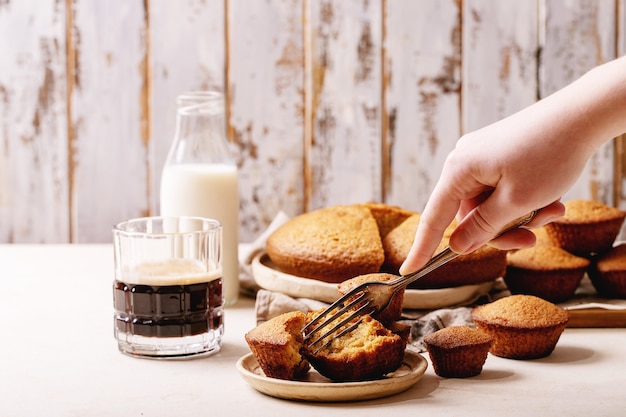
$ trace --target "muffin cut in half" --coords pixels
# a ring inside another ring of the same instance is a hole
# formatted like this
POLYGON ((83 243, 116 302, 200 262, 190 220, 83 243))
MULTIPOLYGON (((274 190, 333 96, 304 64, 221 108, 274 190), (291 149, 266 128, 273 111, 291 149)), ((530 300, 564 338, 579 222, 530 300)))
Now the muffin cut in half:
POLYGON ((487 304, 474 307, 471 313, 473 321, 477 328, 491 335, 494 339, 490 352, 497 356, 514 359, 533 359, 547 356, 552 353, 569 319, 568 311, 548 301, 532 295, 511 295, 487 304))
POLYGON ((310 365, 301 352, 303 337, 301 333, 306 321, 306 314, 299 311, 294 311, 277 316, 259 325, 245 334, 245 339, 261 368, 266 376, 279 379, 294 380, 304 375, 310 369, 310 365))
POLYGON ((257 326, 246 334, 245 338, 253 354, 266 376, 279 379, 298 380, 305 376, 311 366, 322 375, 334 381, 361 381, 381 378, 386 374, 397 370, 402 364, 408 336, 406 327, 397 322, 392 323, 389 328, 366 314, 354 329, 332 340, 326 347, 322 344, 329 339, 324 339, 322 343, 309 347, 303 343, 302 328, 322 311, 320 311, 305 313, 297 311, 282 314, 257 326))
MULTIPOLYGON (((342 336, 334 338, 328 345, 316 352, 317 345, 304 349, 303 353, 313 367, 322 375, 334 381, 360 381, 377 379, 388 373, 395 371, 401 366, 406 346, 406 340, 398 334, 394 333, 369 315, 365 315, 355 329, 342 336)), ((309 313, 310 321, 320 312, 309 313)))

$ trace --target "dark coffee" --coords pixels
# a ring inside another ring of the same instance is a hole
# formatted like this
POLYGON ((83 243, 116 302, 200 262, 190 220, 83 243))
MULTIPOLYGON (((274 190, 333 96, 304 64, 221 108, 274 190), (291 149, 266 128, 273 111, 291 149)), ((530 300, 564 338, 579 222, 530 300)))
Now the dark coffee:
POLYGON ((118 332, 147 337, 175 337, 192 336, 219 329, 223 324, 223 311, 222 278, 209 281, 184 285, 157 285, 131 284, 116 280, 113 287, 115 315, 115 325, 118 332))

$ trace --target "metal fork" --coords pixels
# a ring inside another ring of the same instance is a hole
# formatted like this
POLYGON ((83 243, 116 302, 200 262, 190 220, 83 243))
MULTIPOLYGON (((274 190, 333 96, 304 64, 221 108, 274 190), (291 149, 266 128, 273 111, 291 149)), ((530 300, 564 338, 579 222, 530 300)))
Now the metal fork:
MULTIPOLYGON (((314 352, 317 352, 332 342, 333 339, 343 336, 357 327, 365 314, 374 315, 383 311, 389 304, 394 295, 411 283, 450 261, 459 255, 448 246, 436 255, 421 269, 388 282, 366 282, 359 285, 341 297, 324 310, 303 328, 304 343, 310 348, 326 339, 314 352)), ((516 228, 524 226, 534 218, 538 210, 535 210, 527 215, 513 221, 502 229, 497 236, 516 228)))

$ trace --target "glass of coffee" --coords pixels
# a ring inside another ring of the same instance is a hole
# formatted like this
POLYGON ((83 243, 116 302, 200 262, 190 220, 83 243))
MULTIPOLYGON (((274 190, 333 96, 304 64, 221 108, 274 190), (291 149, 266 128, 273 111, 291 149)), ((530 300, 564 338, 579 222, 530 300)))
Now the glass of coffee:
POLYGON ((114 314, 114 334, 121 352, 135 357, 168 358, 182 358, 215 353, 221 349, 224 326, 224 298, 222 286, 222 225, 216 220, 198 217, 147 217, 130 220, 117 224, 113 230, 115 269, 113 288, 114 314))

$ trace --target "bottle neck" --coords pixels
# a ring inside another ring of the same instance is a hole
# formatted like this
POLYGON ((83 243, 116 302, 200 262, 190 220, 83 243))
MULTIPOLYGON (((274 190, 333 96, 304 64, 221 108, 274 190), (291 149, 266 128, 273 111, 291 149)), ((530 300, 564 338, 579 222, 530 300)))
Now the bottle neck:
POLYGON ((176 131, 168 159, 166 164, 200 163, 217 164, 235 164, 226 136, 224 104, 222 94, 211 92, 198 92, 196 93, 187 93, 178 97, 178 105, 176 131))

